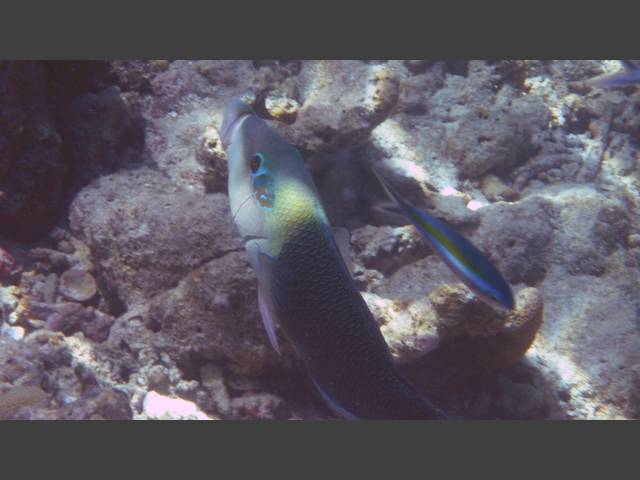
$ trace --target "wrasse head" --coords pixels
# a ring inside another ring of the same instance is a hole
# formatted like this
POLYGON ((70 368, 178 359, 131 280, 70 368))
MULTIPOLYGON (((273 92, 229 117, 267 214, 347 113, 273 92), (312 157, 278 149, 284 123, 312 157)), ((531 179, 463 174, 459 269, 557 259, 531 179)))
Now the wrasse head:
MULTIPOLYGON (((225 110, 221 131, 222 142, 228 156, 229 181, 228 186, 231 210, 235 221, 244 238, 267 238, 271 227, 277 222, 283 220, 283 212, 288 212, 292 210, 291 202, 292 192, 300 192, 299 199, 304 199, 304 192, 316 192, 313 183, 300 152, 281 137, 245 103, 239 100, 232 100, 225 110)), ((299 210, 302 206, 298 200, 297 206, 299 210)))

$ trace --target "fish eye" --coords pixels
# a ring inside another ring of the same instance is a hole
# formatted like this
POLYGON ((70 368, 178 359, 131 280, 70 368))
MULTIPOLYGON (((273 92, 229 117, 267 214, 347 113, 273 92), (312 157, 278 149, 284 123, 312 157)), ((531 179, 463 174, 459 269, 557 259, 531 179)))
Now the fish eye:
POLYGON ((257 154, 256 153, 252 159, 251 158, 250 165, 251 173, 255 174, 260 168, 261 167, 263 162, 263 158, 262 154, 258 153, 257 154))

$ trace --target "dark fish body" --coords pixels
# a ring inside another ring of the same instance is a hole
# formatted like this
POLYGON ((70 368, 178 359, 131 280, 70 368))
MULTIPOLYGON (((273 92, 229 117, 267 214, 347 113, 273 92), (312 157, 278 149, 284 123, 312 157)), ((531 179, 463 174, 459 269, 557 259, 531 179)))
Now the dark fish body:
POLYGON ((375 419, 426 419, 445 418, 444 414, 416 391, 397 371, 386 343, 368 307, 353 282, 324 226, 311 220, 285 242, 273 271, 273 290, 276 297, 288 299, 275 307, 282 327, 304 361, 314 382, 322 392, 328 402, 344 416, 375 419))
POLYGON ((303 361, 315 386, 326 403, 338 414, 348 419, 428 419, 445 418, 444 414, 416 391, 399 373, 380 330, 360 293, 355 285, 340 251, 310 174, 300 153, 280 137, 244 103, 236 101, 227 106, 222 127, 222 139, 229 157, 229 192, 231 211, 244 240, 248 258, 258 278, 258 301, 266 332, 274 348, 279 351, 275 323, 280 326, 303 361))

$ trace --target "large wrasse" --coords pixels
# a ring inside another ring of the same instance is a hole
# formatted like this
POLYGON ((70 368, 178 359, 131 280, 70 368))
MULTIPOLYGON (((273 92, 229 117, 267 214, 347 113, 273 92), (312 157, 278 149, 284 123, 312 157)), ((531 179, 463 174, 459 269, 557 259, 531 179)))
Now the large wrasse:
POLYGON ((338 414, 348 419, 441 419, 447 416, 429 400, 418 393, 398 371, 382 334, 351 276, 319 198, 315 185, 300 153, 277 134, 243 102, 237 100, 230 103, 225 112, 222 128, 222 141, 228 155, 229 171, 229 196, 232 215, 243 237, 249 261, 258 279, 258 302, 264 325, 273 346, 279 351, 275 325, 279 325, 304 363, 313 383, 326 403, 338 414))

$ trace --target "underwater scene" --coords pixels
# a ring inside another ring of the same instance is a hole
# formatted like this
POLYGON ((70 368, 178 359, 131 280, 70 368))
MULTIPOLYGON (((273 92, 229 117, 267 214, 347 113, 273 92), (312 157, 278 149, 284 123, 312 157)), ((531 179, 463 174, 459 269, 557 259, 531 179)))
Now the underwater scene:
POLYGON ((640 62, 628 60, 118 60, 114 61, 0 61, 0 420, 168 419, 173 420, 469 419, 638 419, 640 409, 640 62))

